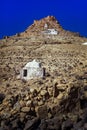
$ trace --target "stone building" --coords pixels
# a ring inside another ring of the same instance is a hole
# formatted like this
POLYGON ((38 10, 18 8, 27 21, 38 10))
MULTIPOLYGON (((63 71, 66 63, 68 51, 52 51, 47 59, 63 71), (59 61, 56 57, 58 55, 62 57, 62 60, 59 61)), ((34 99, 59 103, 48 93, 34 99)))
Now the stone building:
POLYGON ((36 61, 36 60, 31 61, 33 62, 28 62, 23 68, 20 73, 20 78, 26 80, 37 78, 41 78, 39 77, 43 78, 45 74, 45 72, 44 68, 41 68, 41 63, 36 61))

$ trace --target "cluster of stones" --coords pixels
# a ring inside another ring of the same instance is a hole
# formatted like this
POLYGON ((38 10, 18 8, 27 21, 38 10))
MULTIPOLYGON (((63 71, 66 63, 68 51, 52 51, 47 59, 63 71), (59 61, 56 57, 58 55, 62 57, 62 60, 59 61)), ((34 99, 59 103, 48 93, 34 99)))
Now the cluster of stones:
POLYGON ((54 124, 53 129, 59 130, 61 127, 61 130, 67 130, 67 128, 71 128, 70 129, 75 127, 79 128, 80 127, 86 127, 86 116, 85 118, 83 114, 82 116, 84 117, 80 117, 81 111, 81 109, 86 109, 86 105, 87 105, 86 101, 87 95, 87 83, 84 84, 80 82, 71 84, 67 86, 66 83, 63 83, 62 87, 59 87, 58 82, 50 80, 46 80, 47 84, 44 85, 42 80, 41 79, 38 83, 37 79, 35 82, 31 82, 38 86, 39 84, 39 87, 32 87, 28 86, 27 87, 28 83, 23 83, 25 84, 25 88, 21 89, 21 93, 17 93, 13 95, 9 94, 9 95, 0 94, 0 119, 1 123, 0 125, 2 129, 2 130, 6 129, 11 128, 12 130, 17 129, 20 127, 21 130, 28 130, 28 129, 32 130, 32 128, 34 129, 36 125, 34 124, 37 124, 37 130, 40 128, 42 128, 42 130, 44 130, 44 126, 47 130, 48 127, 49 129, 53 126, 49 125, 51 121, 54 124), (77 115, 72 115, 72 113, 69 113, 69 111, 73 110, 73 108, 77 109, 79 110, 77 115), (68 113, 61 116, 61 113, 68 110, 68 112, 68 113), (79 117, 80 118, 81 118, 81 122, 77 123, 79 117), (84 126, 78 126, 78 123, 79 125, 82 121, 83 125, 84 126), (59 123, 57 125, 55 122, 55 121, 59 123), (73 100, 72 98, 73 96, 73 100), (72 104, 71 102, 72 100, 72 104), (79 106, 78 104, 79 102, 79 106))

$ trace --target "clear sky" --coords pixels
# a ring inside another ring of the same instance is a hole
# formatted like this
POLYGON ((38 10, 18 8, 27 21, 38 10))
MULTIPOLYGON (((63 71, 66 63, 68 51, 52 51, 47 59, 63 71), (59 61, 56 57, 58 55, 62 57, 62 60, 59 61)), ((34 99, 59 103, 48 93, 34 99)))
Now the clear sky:
POLYGON ((70 30, 76 32, 81 32, 79 33, 83 36, 87 36, 87 0, 0 0, 0 38, 1 38, 6 35, 13 35, 17 33, 18 32, 23 32, 28 26, 32 24, 34 20, 38 20, 49 15, 54 15, 61 24, 66 30, 70 30))

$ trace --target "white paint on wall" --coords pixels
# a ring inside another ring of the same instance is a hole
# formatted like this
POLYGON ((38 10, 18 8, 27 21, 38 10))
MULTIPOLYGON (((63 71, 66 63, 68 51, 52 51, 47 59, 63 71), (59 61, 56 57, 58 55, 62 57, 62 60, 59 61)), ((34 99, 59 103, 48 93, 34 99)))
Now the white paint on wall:
POLYGON ((28 62, 21 71, 20 74, 21 79, 27 80, 37 78, 43 77, 44 75, 44 70, 45 69, 41 68, 41 63, 36 61, 36 60, 31 61, 33 62, 28 62))

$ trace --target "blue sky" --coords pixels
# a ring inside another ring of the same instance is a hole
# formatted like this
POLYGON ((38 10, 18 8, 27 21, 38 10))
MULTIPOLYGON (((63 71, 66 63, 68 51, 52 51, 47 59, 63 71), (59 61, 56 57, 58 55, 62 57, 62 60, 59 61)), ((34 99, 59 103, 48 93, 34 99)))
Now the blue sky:
POLYGON ((49 15, 54 15, 63 27, 64 28, 67 30, 70 30, 76 32, 81 32, 79 33, 83 36, 87 36, 87 0, 41 0, 43 1, 39 0, 0 0, 0 38, 1 38, 6 35, 13 35, 17 33, 18 32, 23 32, 28 26, 32 24, 35 19, 38 20, 49 15))

